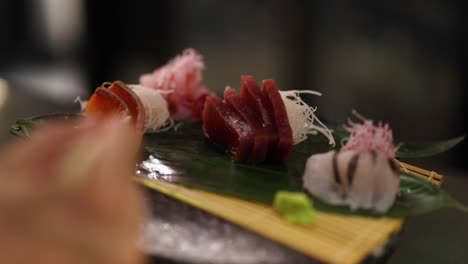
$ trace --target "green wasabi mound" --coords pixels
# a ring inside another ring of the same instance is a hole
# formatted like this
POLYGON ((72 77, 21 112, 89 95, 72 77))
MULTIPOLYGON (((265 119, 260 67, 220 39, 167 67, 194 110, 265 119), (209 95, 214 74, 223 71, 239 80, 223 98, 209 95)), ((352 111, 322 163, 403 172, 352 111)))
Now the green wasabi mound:
POLYGON ((312 202, 308 196, 304 193, 298 192, 278 191, 275 195, 273 206, 276 211, 280 214, 283 219, 292 224, 307 225, 311 224, 315 218, 315 210, 312 202))

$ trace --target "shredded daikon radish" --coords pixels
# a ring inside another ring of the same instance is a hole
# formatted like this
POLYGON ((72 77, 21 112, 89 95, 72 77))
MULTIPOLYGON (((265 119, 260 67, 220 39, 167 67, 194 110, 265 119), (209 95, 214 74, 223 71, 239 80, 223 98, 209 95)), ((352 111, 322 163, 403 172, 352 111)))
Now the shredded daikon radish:
POLYGON ((321 132, 329 141, 329 144, 335 146, 335 141, 331 131, 316 117, 314 113, 318 108, 311 107, 301 99, 300 94, 311 94, 321 96, 321 93, 310 90, 290 90, 286 91, 280 91, 281 96, 285 105, 289 121, 293 135, 293 144, 297 144, 307 139, 307 135, 311 134, 314 135, 321 132))
POLYGON ((169 93, 172 91, 165 91, 157 90, 145 87, 141 85, 128 85, 132 90, 140 99, 143 104, 145 112, 145 133, 155 133, 170 130, 174 125, 174 120, 170 116, 170 114, 167 102, 162 95, 162 93, 169 93))
POLYGON ((352 111, 353 115, 357 117, 362 123, 356 123, 348 119, 348 124, 343 126, 345 130, 351 133, 345 144, 343 145, 342 150, 353 150, 361 152, 375 151, 378 152, 383 153, 390 158, 395 158, 395 153, 398 148, 399 147, 394 145, 392 131, 387 123, 383 125, 380 121, 377 126, 376 126, 372 120, 367 119, 354 110, 352 111))
POLYGON ((74 101, 74 103, 79 103, 80 105, 80 111, 83 112, 84 112, 85 109, 88 102, 87 100, 83 100, 78 96, 74 101))

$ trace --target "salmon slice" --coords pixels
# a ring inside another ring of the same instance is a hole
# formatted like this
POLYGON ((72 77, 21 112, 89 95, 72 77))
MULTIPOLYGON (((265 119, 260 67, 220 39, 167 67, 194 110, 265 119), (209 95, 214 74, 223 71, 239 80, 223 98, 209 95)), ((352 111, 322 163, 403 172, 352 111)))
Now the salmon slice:
POLYGON ((119 96, 127 105, 133 121, 135 125, 137 131, 143 132, 145 123, 145 112, 143 104, 137 95, 126 85, 120 81, 114 81, 108 89, 109 90, 119 96))
POLYGON ((267 112, 272 120, 278 136, 278 142, 274 151, 272 157, 274 161, 284 161, 289 158, 292 150, 292 142, 293 144, 292 131, 289 122, 285 106, 278 89, 275 81, 271 79, 263 80, 262 101, 267 112))
POLYGON ((253 110, 243 103, 240 97, 234 89, 227 89, 224 93, 224 103, 231 109, 246 123, 250 126, 253 131, 253 143, 251 151, 247 161, 250 163, 256 164, 264 161, 267 153, 271 136, 275 136, 273 134, 262 126, 262 124, 253 110))
POLYGON ((234 161, 239 162, 244 162, 248 160, 251 151, 253 139, 252 130, 250 126, 245 122, 232 110, 223 103, 221 99, 215 96, 207 96, 202 117, 203 121, 203 130, 206 137, 214 143, 228 149, 234 161))
POLYGON ((87 104, 84 112, 88 115, 107 115, 111 114, 113 115, 118 114, 124 116, 129 115, 129 110, 128 106, 123 99, 122 100, 119 96, 107 89, 102 87, 98 87, 93 94, 87 104))

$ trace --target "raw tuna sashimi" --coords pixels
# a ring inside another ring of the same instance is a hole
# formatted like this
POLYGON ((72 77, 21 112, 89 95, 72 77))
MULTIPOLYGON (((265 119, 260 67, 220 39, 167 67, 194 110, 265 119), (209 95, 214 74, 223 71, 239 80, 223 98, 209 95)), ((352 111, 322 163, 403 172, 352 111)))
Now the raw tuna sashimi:
POLYGON ((241 98, 244 103, 251 109, 256 113, 262 122, 264 127, 272 128, 272 122, 268 113, 263 104, 262 99, 262 92, 258 85, 256 81, 252 76, 245 75, 241 77, 241 98))
POLYGON ((271 79, 263 80, 262 101, 264 106, 269 116, 273 123, 277 133, 278 137, 278 142, 274 151, 273 155, 273 159, 277 161, 282 161, 286 160, 290 156, 292 149, 292 145, 293 141, 292 136, 292 131, 290 126, 288 117, 284 103, 274 80, 271 79))
POLYGON ((241 133, 231 133, 215 131, 212 127, 221 121, 225 123, 223 131, 234 130, 245 130, 243 126, 248 127, 250 144, 245 158, 233 157, 237 161, 244 161, 256 164, 265 161, 285 161, 290 155, 292 148, 292 133, 287 114, 285 105, 277 87, 273 80, 264 80, 263 91, 261 90, 252 76, 241 76, 241 90, 239 96, 236 90, 229 88, 224 92, 224 102, 215 96, 210 96, 210 102, 206 101, 203 122, 206 136, 216 143, 229 149, 233 149, 233 145, 231 137, 235 136, 239 137, 241 133), (212 121, 215 117, 219 121, 212 121))
POLYGON ((264 129, 269 136, 269 145, 267 155, 271 157, 271 152, 276 150, 278 139, 278 135, 275 129, 272 121, 270 116, 265 107, 262 98, 262 92, 256 81, 253 76, 243 75, 241 78, 241 95, 240 95, 242 102, 248 106, 248 108, 252 109, 257 117, 261 122, 264 129))
POLYGON ((203 118, 203 130, 206 137, 216 144, 227 149, 231 154, 234 161, 239 162, 243 162, 247 161, 250 155, 253 141, 253 132, 251 127, 245 122, 232 110, 222 102, 222 100, 215 96, 208 96, 206 100, 202 118, 203 118))
POLYGON ((224 93, 224 103, 229 107, 245 122, 250 126, 253 131, 253 145, 247 162, 255 164, 264 161, 268 150, 269 146, 270 139, 275 137, 275 134, 271 130, 265 129, 255 113, 254 114, 253 110, 243 103, 240 97, 234 89, 227 89, 224 93))

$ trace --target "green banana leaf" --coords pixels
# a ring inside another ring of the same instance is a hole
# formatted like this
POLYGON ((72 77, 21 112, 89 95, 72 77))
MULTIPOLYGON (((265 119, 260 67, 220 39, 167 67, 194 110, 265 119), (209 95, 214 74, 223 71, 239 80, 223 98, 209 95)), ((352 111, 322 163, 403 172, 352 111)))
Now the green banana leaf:
POLYGON ((54 113, 56 114, 51 114, 32 117, 31 118, 19 119, 10 127, 10 133, 17 136, 29 136, 32 129, 36 126, 44 122, 51 121, 64 121, 73 119, 83 116, 79 114, 63 113, 54 113))
MULTIPOLYGON (((465 135, 449 139, 435 141, 423 142, 401 142, 395 154, 396 157, 401 159, 422 158, 430 157, 445 152, 449 150, 457 145, 465 139, 465 135)), ((333 135, 338 145, 339 145, 349 136, 349 132, 345 131, 342 127, 338 127, 333 131, 333 135)))
MULTIPOLYGON (((302 174, 306 160, 311 154, 329 151, 331 148, 320 135, 310 137, 308 140, 295 146, 291 158, 284 164, 266 164, 259 166, 252 166, 244 164, 237 164, 231 161, 228 155, 205 139, 199 124, 185 124, 176 131, 145 136, 145 155, 146 159, 139 164, 137 174, 146 178, 171 182, 222 194, 234 196, 244 199, 267 203, 272 203, 275 193, 280 190, 303 191, 302 184, 302 174)), ((446 192, 427 181, 402 172, 400 176, 400 192, 394 205, 385 216, 398 217, 405 217, 425 213, 442 208, 457 208, 468 212, 468 209, 452 198, 446 192)), ((312 196, 317 209, 324 211, 346 214, 357 214, 371 216, 381 216, 375 212, 366 210, 351 211, 347 206, 332 206, 312 196)))
MULTIPOLYGON (((312 154, 325 152, 331 149, 324 137, 320 135, 312 136, 306 141, 294 146, 291 158, 285 164, 264 164, 257 166, 253 166, 246 164, 238 164, 231 161, 229 155, 206 140, 202 132, 201 125, 196 123, 183 123, 174 131, 146 135, 144 142, 144 152, 141 163, 138 164, 136 171, 137 176, 147 179, 160 180, 180 184, 221 194, 233 196, 249 200, 271 204, 277 190, 302 191, 302 173, 304 169, 306 159, 312 154)), ((400 192, 394 205, 385 215, 393 217, 405 217, 429 212, 442 208, 456 208, 468 212, 468 209, 452 198, 444 191, 425 180, 414 177, 409 174, 401 173, 400 179, 400 192)), ((381 216, 375 212, 367 210, 351 211, 347 206, 332 206, 313 197, 315 206, 319 210, 344 214, 357 214, 371 216, 381 216)), ((12 126, 12 133, 27 135, 36 122, 46 118, 37 118, 31 119, 22 119, 12 126)))
POLYGON ((421 158, 433 156, 440 153, 444 152, 452 148, 464 140, 465 135, 446 140, 437 141, 429 142, 405 142, 401 143, 397 151, 396 156, 399 158, 421 158))

